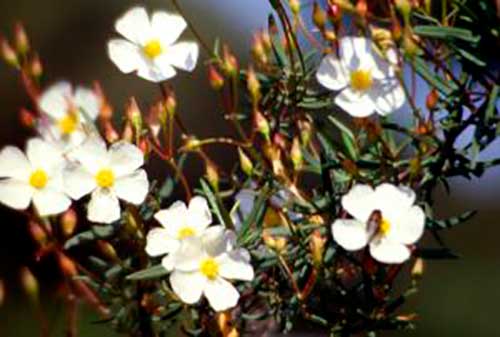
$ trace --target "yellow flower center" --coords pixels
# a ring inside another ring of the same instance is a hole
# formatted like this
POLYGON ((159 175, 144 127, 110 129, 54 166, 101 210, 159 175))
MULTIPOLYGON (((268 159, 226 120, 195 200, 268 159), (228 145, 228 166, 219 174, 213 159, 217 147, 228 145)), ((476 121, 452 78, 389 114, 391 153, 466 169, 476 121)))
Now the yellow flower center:
POLYGON ((95 175, 95 179, 98 186, 102 188, 108 188, 112 186, 113 186, 115 179, 113 171, 109 169, 102 169, 95 175))
POLYGON ((38 170, 33 171, 30 177, 29 182, 31 186, 35 188, 40 189, 45 187, 48 181, 48 177, 45 171, 41 169, 36 169, 38 170))
POLYGON ((382 219, 379 226, 379 231, 383 236, 387 235, 390 230, 391 226, 390 222, 385 218, 382 218, 382 219))
POLYGON ((184 239, 195 235, 195 231, 192 227, 186 226, 179 229, 178 234, 178 239, 184 239))
POLYGON ((350 74, 351 86, 354 90, 359 91, 365 91, 372 87, 373 81, 373 80, 371 72, 372 71, 359 69, 354 71, 350 74))
POLYGON ((213 280, 218 276, 219 272, 219 265, 217 261, 214 260, 216 259, 210 258, 205 258, 200 264, 200 272, 208 278, 208 279, 213 280))
POLYGON ((78 125, 78 117, 76 114, 72 113, 68 113, 66 116, 58 120, 58 125, 60 132, 64 135, 68 135, 74 132, 76 129, 78 125))
POLYGON ((159 40, 155 39, 153 39, 146 43, 143 47, 143 51, 146 55, 148 58, 153 59, 159 56, 163 51, 163 49, 159 40))

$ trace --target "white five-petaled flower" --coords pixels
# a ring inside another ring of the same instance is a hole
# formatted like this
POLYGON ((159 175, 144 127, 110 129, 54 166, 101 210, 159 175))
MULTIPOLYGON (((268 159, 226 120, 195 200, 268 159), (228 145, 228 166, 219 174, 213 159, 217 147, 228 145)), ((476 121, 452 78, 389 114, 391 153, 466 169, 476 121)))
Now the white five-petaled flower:
POLYGON ((91 129, 87 126, 95 120, 99 113, 100 107, 99 98, 92 90, 78 86, 74 91, 70 83, 62 81, 51 86, 42 93, 39 102, 40 110, 48 117, 40 119, 39 131, 46 140, 50 141, 59 147, 64 151, 68 151, 80 145, 87 137, 91 129))
POLYGON ((335 98, 335 103, 343 109, 353 117, 366 117, 375 112, 384 116, 393 112, 402 106, 406 99, 403 89, 396 77, 394 65, 396 61, 396 54, 392 48, 386 52, 387 59, 383 59, 373 50, 372 41, 363 37, 342 37, 339 42, 339 58, 331 54, 324 57, 317 71, 316 77, 320 84, 331 90, 340 91, 335 98))
POLYGON ((15 209, 22 210, 26 209, 32 201, 38 213, 42 216, 57 214, 63 212, 70 206, 71 202, 69 198, 64 192, 62 177, 62 171, 66 163, 65 160, 57 148, 39 138, 34 138, 27 141, 26 151, 26 155, 16 147, 10 146, 5 147, 0 153, 0 178, 5 178, 0 181, 0 202, 15 209))
POLYGON ((205 230, 212 222, 212 216, 206 199, 200 196, 195 196, 190 200, 188 208, 183 201, 176 201, 167 209, 158 211, 154 217, 162 226, 151 230, 147 236, 146 252, 151 256, 159 256, 168 254, 162 261, 162 265, 168 270, 172 269, 173 257, 172 253, 175 253, 179 248, 184 240, 190 237, 202 236, 205 230))
POLYGON ((346 250, 352 251, 359 250, 369 244, 370 254, 378 261, 391 264, 402 263, 410 257, 411 253, 407 246, 415 243, 423 235, 425 220, 425 215, 421 207, 414 205, 415 199, 415 194, 410 188, 384 183, 374 189, 367 185, 355 185, 342 199, 342 206, 354 219, 337 219, 332 226, 333 239, 346 250))
POLYGON ((183 42, 175 43, 187 26, 186 21, 180 16, 164 12, 154 12, 150 19, 144 7, 134 7, 117 20, 114 28, 126 39, 114 39, 108 42, 108 55, 122 72, 127 73, 137 71, 138 76, 153 82, 160 82, 177 75, 174 67, 187 71, 191 71, 195 68, 199 52, 197 43, 191 42, 183 42))
POLYGON ((235 233, 220 226, 207 227, 202 237, 188 237, 173 255, 173 270, 170 275, 170 283, 173 290, 183 302, 190 304, 196 303, 204 295, 213 309, 217 311, 222 311, 234 307, 240 298, 237 290, 228 280, 236 280, 251 281, 254 277, 254 270, 250 263, 250 256, 247 250, 236 247, 235 233))
POLYGON ((138 205, 143 202, 148 192, 149 185, 146 173, 143 169, 139 169, 144 163, 143 153, 134 145, 124 142, 115 143, 107 150, 105 143, 99 138, 90 138, 74 151, 74 158, 80 163, 68 166, 64 173, 64 183, 67 193, 74 199, 79 199, 85 195, 91 193, 91 197, 88 207, 87 216, 90 221, 101 223, 110 223, 120 218, 120 210, 119 199, 138 205))

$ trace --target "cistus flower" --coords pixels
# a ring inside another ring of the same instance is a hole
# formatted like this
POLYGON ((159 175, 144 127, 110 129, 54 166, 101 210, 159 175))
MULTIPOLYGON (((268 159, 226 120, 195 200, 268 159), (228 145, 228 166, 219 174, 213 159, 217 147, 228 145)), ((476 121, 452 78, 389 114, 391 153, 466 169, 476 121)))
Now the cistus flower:
POLYGON ((61 147, 63 151, 68 151, 80 145, 88 136, 91 132, 90 126, 99 114, 100 108, 100 102, 98 97, 92 90, 78 86, 74 91, 70 83, 62 81, 51 86, 46 90, 42 94, 39 101, 39 108, 48 118, 48 123, 42 118, 39 126, 39 130, 44 139, 50 141, 56 145, 61 147))
POLYGON ((200 300, 202 294, 206 297, 211 307, 216 311, 223 311, 236 306, 240 296, 237 290, 228 280, 236 280, 251 281, 254 277, 254 270, 250 263, 250 255, 246 249, 236 247, 236 240, 234 232, 227 230, 221 226, 213 226, 206 229, 202 237, 188 237, 173 256, 173 270, 170 276, 170 283, 173 290, 184 303, 193 304, 200 300))
POLYGON ((0 202, 12 208, 19 210, 25 210, 32 202, 40 216, 47 216, 61 213, 68 209, 71 203, 70 199, 64 192, 62 173, 66 162, 58 149, 54 146, 38 138, 34 138, 27 141, 26 154, 16 147, 10 146, 5 147, 0 153, 0 178, 5 178, 0 181, 0 202))
POLYGON ((162 259, 162 265, 168 270, 172 269, 172 254, 178 250, 182 242, 187 238, 201 236, 205 230, 212 222, 212 216, 206 199, 200 196, 195 196, 190 200, 188 208, 183 201, 176 201, 167 209, 158 211, 153 217, 163 226, 151 230, 147 236, 146 253, 154 257, 169 254, 162 259))
POLYGON ((339 91, 334 102, 353 117, 367 117, 375 112, 383 116, 390 114, 401 107, 406 101, 405 93, 396 76, 394 66, 396 59, 395 51, 391 48, 386 52, 387 60, 380 57, 373 49, 372 41, 363 37, 342 37, 339 42, 339 58, 331 54, 324 57, 317 71, 316 76, 319 83, 330 90, 339 91))
POLYGON ((64 183, 66 191, 75 201, 86 195, 92 193, 88 206, 87 217, 90 221, 98 223, 110 223, 120 219, 120 199, 135 205, 142 204, 148 192, 149 185, 146 173, 141 167, 144 163, 143 153, 134 145, 124 142, 114 143, 108 150, 104 142, 98 138, 90 138, 73 152, 74 158, 79 163, 68 166, 64 172, 64 183))
POLYGON ((419 240, 424 231, 425 215, 421 207, 414 205, 415 199, 415 194, 410 188, 384 183, 374 189, 368 185, 355 185, 341 200, 342 206, 354 219, 337 219, 332 226, 333 239, 341 246, 348 251, 360 250, 369 244, 370 255, 382 263, 395 264, 402 263, 410 257, 411 253, 408 246, 419 240))
POLYGON ((175 76, 177 71, 173 67, 192 72, 196 65, 199 52, 198 45, 193 42, 183 42, 175 43, 187 26, 186 21, 180 16, 164 12, 154 12, 150 19, 144 7, 134 7, 128 11, 116 21, 115 28, 126 39, 113 39, 108 42, 108 56, 123 73, 130 73, 137 70, 137 76, 153 82, 160 82, 175 76))

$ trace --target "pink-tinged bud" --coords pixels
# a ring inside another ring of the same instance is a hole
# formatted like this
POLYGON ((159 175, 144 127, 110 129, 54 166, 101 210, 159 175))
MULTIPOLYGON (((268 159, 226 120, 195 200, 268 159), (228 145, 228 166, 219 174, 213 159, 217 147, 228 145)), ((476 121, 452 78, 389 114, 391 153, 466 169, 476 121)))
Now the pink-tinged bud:
POLYGON ((270 127, 268 121, 260 111, 256 110, 254 114, 254 121, 256 129, 263 135, 266 140, 270 140, 270 127))
POLYGON ((281 152, 279 148, 273 145, 269 144, 265 144, 263 148, 265 156, 270 160, 272 166, 273 172, 276 176, 280 176, 281 177, 285 176, 285 169, 281 159, 281 152))
POLYGON ((327 19, 327 16, 325 12, 316 1, 313 5, 312 19, 315 26, 321 31, 323 31, 325 27, 327 19))
POLYGON ((127 121, 123 129, 122 134, 122 140, 124 140, 130 143, 132 143, 134 139, 134 130, 131 122, 129 121, 127 121))
POLYGON ((266 48, 262 37, 262 33, 259 32, 254 34, 253 38, 252 49, 252 53, 257 62, 263 64, 267 64, 268 62, 268 57, 266 48))
POLYGON ((247 88, 250 93, 251 98, 254 105, 256 105, 259 101, 261 97, 261 93, 260 88, 261 88, 260 83, 254 70, 251 66, 248 70, 247 75, 247 88))
POLYGON ((41 246, 45 245, 47 241, 47 237, 46 233, 42 227, 38 223, 31 221, 30 221, 28 227, 29 225, 29 231, 33 239, 41 246))
POLYGON ((108 143, 113 143, 119 140, 119 136, 117 132, 110 121, 108 120, 107 119, 104 123, 104 136, 108 143))
POLYGON ((15 42, 16 48, 19 53, 23 55, 27 53, 29 51, 30 47, 29 41, 25 30, 23 25, 19 22, 15 24, 14 30, 15 42))
POLYGON ((411 274, 414 279, 420 279, 422 276, 424 272, 424 262, 422 258, 417 258, 415 261, 415 262, 411 271, 411 274))
POLYGON ((176 98, 174 92, 170 92, 166 98, 164 104, 165 102, 165 108, 169 116, 174 116, 176 112, 177 107, 177 103, 176 98))
POLYGON ((77 215, 74 209, 70 208, 61 215, 60 222, 61 230, 64 236, 66 237, 70 237, 75 231, 78 222, 77 215))
POLYGON ((209 161, 207 161, 206 164, 206 173, 205 173, 207 180, 215 191, 219 191, 219 180, 220 182, 219 174, 215 165, 209 161))
POLYGON ((300 14, 301 6, 300 0, 289 0, 289 6, 292 13, 296 16, 300 14))
POLYGON ((299 139, 296 136, 293 140, 291 150, 290 156, 295 169, 295 170, 299 170, 302 168, 303 162, 303 157, 299 139))
POLYGON ((210 64, 208 67, 208 77, 210 85, 214 90, 218 91, 223 88, 224 84, 224 79, 223 77, 218 71, 214 65, 210 64))
POLYGON ((342 16, 342 11, 339 5, 335 3, 328 5, 327 12, 328 17, 332 23, 337 23, 341 20, 342 16))
POLYGON ((284 135, 282 133, 276 132, 278 133, 274 133, 272 139, 273 144, 282 151, 288 151, 288 150, 287 146, 288 142, 284 135))
POLYGON ((0 42, 1 52, 2 52, 2 56, 7 64, 14 67, 19 68, 20 64, 19 65, 19 60, 15 51, 12 47, 7 40, 2 38, 0 42))
POLYGON ((25 291, 28 296, 32 301, 36 302, 38 301, 39 293, 39 284, 37 280, 33 274, 28 267, 22 267, 20 270, 20 279, 23 290, 25 291))
POLYGON ((109 103, 99 82, 94 82, 94 92, 99 99, 100 107, 99 118, 104 121, 110 120, 112 118, 113 112, 112 106, 109 103))
POLYGON ((43 75, 43 67, 40 59, 38 55, 34 55, 31 61, 31 73, 33 76, 34 77, 38 79, 43 75))
POLYGON ((138 146, 141 151, 144 155, 148 155, 149 154, 151 150, 149 142, 145 139, 143 139, 139 142, 138 146))
POLYGON ((142 127, 142 115, 139 107, 135 98, 131 97, 129 100, 126 110, 126 115, 128 119, 132 124, 132 125, 138 134, 140 134, 142 127))
POLYGON ((358 0, 358 1, 356 4, 356 12, 357 12, 359 16, 364 17, 362 18, 366 17, 368 10, 368 6, 366 0, 358 0))
POLYGON ((431 111, 435 109, 437 105, 439 99, 439 95, 436 89, 432 89, 429 93, 426 98, 426 106, 429 111, 431 111))
POLYGON ((250 159, 244 152, 241 148, 238 148, 238 152, 239 156, 240 166, 242 170, 247 176, 251 176, 253 173, 254 166, 250 159))
POLYGON ((264 47, 266 51, 268 51, 272 50, 272 44, 270 35, 268 31, 262 31, 260 36, 262 41, 263 47, 264 47))
POLYGON ((322 236, 319 230, 315 230, 312 234, 310 240, 310 247, 311 255, 314 265, 318 267, 322 264, 324 251, 325 250, 326 238, 322 237, 322 236))
POLYGON ((235 56, 230 52, 229 48, 226 44, 223 48, 223 69, 227 76, 232 77, 234 77, 238 75, 238 68, 239 70, 238 62, 235 56))
POLYGON ((6 290, 4 281, 1 278, 0 281, 0 307, 4 304, 6 295, 6 290))
POLYGON ((68 257, 62 253, 58 253, 58 258, 59 266, 63 274, 67 277, 72 277, 77 275, 77 268, 74 262, 68 257))
POLYGON ((36 118, 34 113, 24 108, 21 108, 19 114, 19 118, 20 122, 24 127, 29 128, 34 128, 36 125, 36 118))

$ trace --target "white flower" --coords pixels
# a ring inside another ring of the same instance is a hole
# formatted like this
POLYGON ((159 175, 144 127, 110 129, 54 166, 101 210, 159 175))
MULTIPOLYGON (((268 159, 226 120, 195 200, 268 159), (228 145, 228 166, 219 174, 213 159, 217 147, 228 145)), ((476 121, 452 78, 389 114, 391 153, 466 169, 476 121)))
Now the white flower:
POLYGON ((99 223, 110 223, 120 218, 120 210, 119 199, 138 205, 143 202, 148 192, 149 185, 145 170, 139 169, 144 163, 143 154, 140 149, 130 143, 122 142, 115 143, 107 151, 105 143, 100 139, 90 138, 74 151, 74 158, 80 163, 69 166, 64 173, 64 182, 67 193, 74 199, 79 199, 85 195, 91 193, 91 197, 88 207, 87 217, 91 221, 99 223))
POLYGON ((26 209, 32 201, 38 213, 42 216, 57 214, 67 210, 71 203, 70 199, 66 195, 63 188, 62 171, 65 165, 65 160, 59 151, 52 145, 38 138, 34 138, 27 141, 26 151, 26 155, 16 147, 10 146, 5 147, 0 153, 0 178, 7 178, 0 180, 0 202, 15 209, 22 210, 26 209))
POLYGON ((213 309, 217 311, 222 311, 234 307, 240 298, 237 290, 227 279, 250 281, 254 278, 254 272, 250 262, 250 256, 247 250, 235 247, 236 241, 234 232, 226 230, 221 226, 213 226, 206 229, 202 237, 191 237, 186 239, 174 255, 173 270, 170 276, 170 283, 173 290, 183 302, 190 304, 196 303, 204 295, 213 309))
POLYGON ((370 254, 377 260, 384 263, 402 263, 410 257, 411 253, 407 246, 416 242, 423 235, 425 220, 425 214, 419 206, 414 205, 415 199, 415 194, 410 188, 384 183, 374 189, 367 185, 355 185, 342 199, 342 207, 355 219, 337 219, 332 226, 333 239, 346 250, 352 251, 359 250, 369 244, 370 254))
POLYGON ((41 119, 39 129, 42 136, 47 140, 61 147, 63 151, 71 150, 80 145, 87 137, 91 129, 90 125, 95 120, 99 113, 100 107, 99 98, 92 90, 79 86, 73 91, 71 84, 63 81, 50 86, 40 97, 39 104, 40 110, 49 118, 41 119))
POLYGON ((354 117, 367 117, 376 111, 380 115, 387 115, 401 107, 405 102, 406 98, 403 89, 395 75, 395 71, 393 66, 396 62, 396 55, 394 50, 388 50, 387 55, 387 60, 382 59, 372 49, 372 41, 362 37, 342 37, 339 42, 339 58, 331 54, 323 58, 316 75, 317 79, 326 88, 340 92, 335 98, 335 103, 354 117))
POLYGON ((114 39, 108 42, 108 53, 110 58, 122 72, 127 73, 137 71, 138 76, 153 82, 161 82, 176 75, 175 67, 187 71, 191 71, 195 68, 199 52, 197 43, 191 42, 183 42, 175 43, 187 25, 184 19, 180 16, 164 12, 154 12, 150 19, 144 7, 134 7, 117 20, 114 28, 127 39, 114 39))
POLYGON ((154 257, 169 254, 162 261, 162 265, 168 270, 172 270, 172 254, 178 250, 182 242, 187 238, 201 236, 205 230, 212 222, 212 216, 206 199, 200 196, 196 196, 190 200, 189 207, 182 201, 178 201, 174 203, 167 209, 158 211, 154 217, 163 227, 154 228, 148 233, 147 238, 146 250, 147 254, 154 257))

